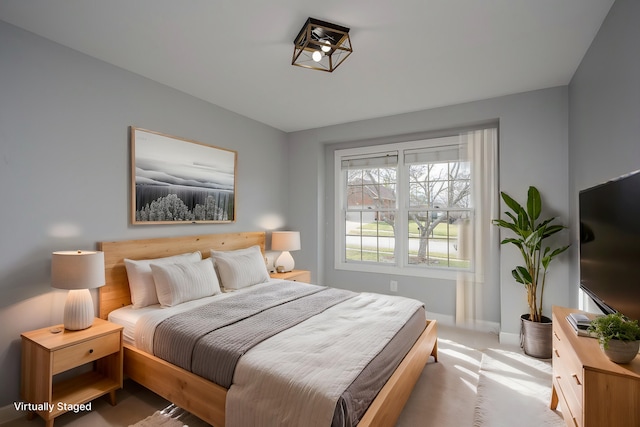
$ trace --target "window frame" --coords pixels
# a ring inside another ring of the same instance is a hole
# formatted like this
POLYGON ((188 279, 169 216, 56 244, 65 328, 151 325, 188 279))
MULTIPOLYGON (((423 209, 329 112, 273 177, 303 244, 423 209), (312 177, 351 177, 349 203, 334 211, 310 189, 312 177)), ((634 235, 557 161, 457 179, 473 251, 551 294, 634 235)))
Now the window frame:
MULTIPOLYGON (((378 145, 364 146, 352 148, 338 149, 334 150, 335 228, 334 269, 341 270, 436 278, 454 280, 461 273, 474 272, 474 256, 472 256, 470 268, 466 269, 408 264, 408 253, 409 239, 408 235, 409 221, 408 216, 409 212, 416 209, 410 206, 409 163, 405 163, 404 151, 442 146, 442 138, 458 136, 469 129, 459 129, 454 132, 426 137, 416 140, 378 145), (345 214, 347 210, 346 203, 346 191, 347 187, 342 167, 342 162, 345 158, 362 156, 362 157, 391 152, 398 152, 396 191, 395 251, 395 262, 391 264, 367 261, 346 261, 345 257, 346 243, 346 231, 345 214)), ((444 211, 454 211, 466 210, 472 218, 475 214, 475 206, 464 209, 453 207, 442 209, 444 211)), ((482 126, 474 129, 482 129, 486 127, 482 126)), ((477 232, 474 230, 473 240, 477 232)))

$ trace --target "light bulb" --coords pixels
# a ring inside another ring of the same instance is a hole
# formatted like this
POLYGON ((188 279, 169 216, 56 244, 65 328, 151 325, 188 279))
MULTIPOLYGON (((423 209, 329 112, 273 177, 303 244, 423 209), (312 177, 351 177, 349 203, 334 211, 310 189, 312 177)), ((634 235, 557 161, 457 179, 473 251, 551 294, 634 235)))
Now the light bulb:
POLYGON ((322 58, 323 54, 319 51, 314 51, 312 55, 312 59, 316 62, 320 62, 322 58))
POLYGON ((327 40, 323 40, 323 43, 326 45, 321 47, 322 51, 325 52, 325 53, 330 51, 331 49, 330 42, 327 40))

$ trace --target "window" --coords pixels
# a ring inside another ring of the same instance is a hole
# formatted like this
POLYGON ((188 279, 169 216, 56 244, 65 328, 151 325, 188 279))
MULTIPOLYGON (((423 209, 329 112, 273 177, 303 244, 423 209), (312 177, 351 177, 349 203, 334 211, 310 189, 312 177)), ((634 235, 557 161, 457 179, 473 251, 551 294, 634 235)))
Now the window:
POLYGON ((485 143, 497 145, 497 130, 493 128, 482 128, 453 135, 379 146, 340 150, 335 151, 336 179, 336 268, 353 270, 447 277, 461 271, 473 271, 475 241, 477 234, 478 206, 482 205, 480 198, 485 193, 481 187, 484 179, 476 178, 486 165, 482 159, 485 143))
POLYGON ((345 208, 344 213, 345 239, 344 253, 346 262, 358 261, 362 262, 395 263, 394 247, 395 235, 395 219, 397 215, 396 197, 398 152, 378 153, 368 157, 362 156, 351 158, 346 157, 341 162, 341 168, 345 171, 346 189, 345 208))

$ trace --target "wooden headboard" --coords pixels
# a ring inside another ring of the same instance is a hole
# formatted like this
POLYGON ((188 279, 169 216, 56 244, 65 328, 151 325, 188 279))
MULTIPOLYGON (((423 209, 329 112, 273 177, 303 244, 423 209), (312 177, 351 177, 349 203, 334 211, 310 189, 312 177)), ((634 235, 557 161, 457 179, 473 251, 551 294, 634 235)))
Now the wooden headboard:
POLYGON ((105 320, 111 311, 131 304, 131 299, 124 259, 149 259, 170 256, 199 250, 204 258, 210 257, 209 249, 220 250, 234 250, 259 245, 263 254, 265 250, 265 232, 245 232, 241 233, 216 234, 174 237, 108 242, 99 242, 98 249, 104 252, 106 281, 105 286, 99 288, 99 317, 105 320))

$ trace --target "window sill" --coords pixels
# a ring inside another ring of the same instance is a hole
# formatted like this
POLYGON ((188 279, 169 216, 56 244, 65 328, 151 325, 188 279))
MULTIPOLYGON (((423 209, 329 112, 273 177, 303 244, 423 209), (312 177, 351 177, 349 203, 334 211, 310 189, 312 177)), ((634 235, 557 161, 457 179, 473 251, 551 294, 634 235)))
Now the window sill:
POLYGON ((336 270, 347 271, 353 271, 367 273, 373 273, 405 276, 434 278, 438 279, 455 280, 458 278, 459 274, 465 274, 469 272, 456 270, 454 271, 434 268, 426 269, 419 267, 407 266, 402 268, 392 265, 387 266, 381 265, 350 263, 336 263, 334 266, 336 270))

